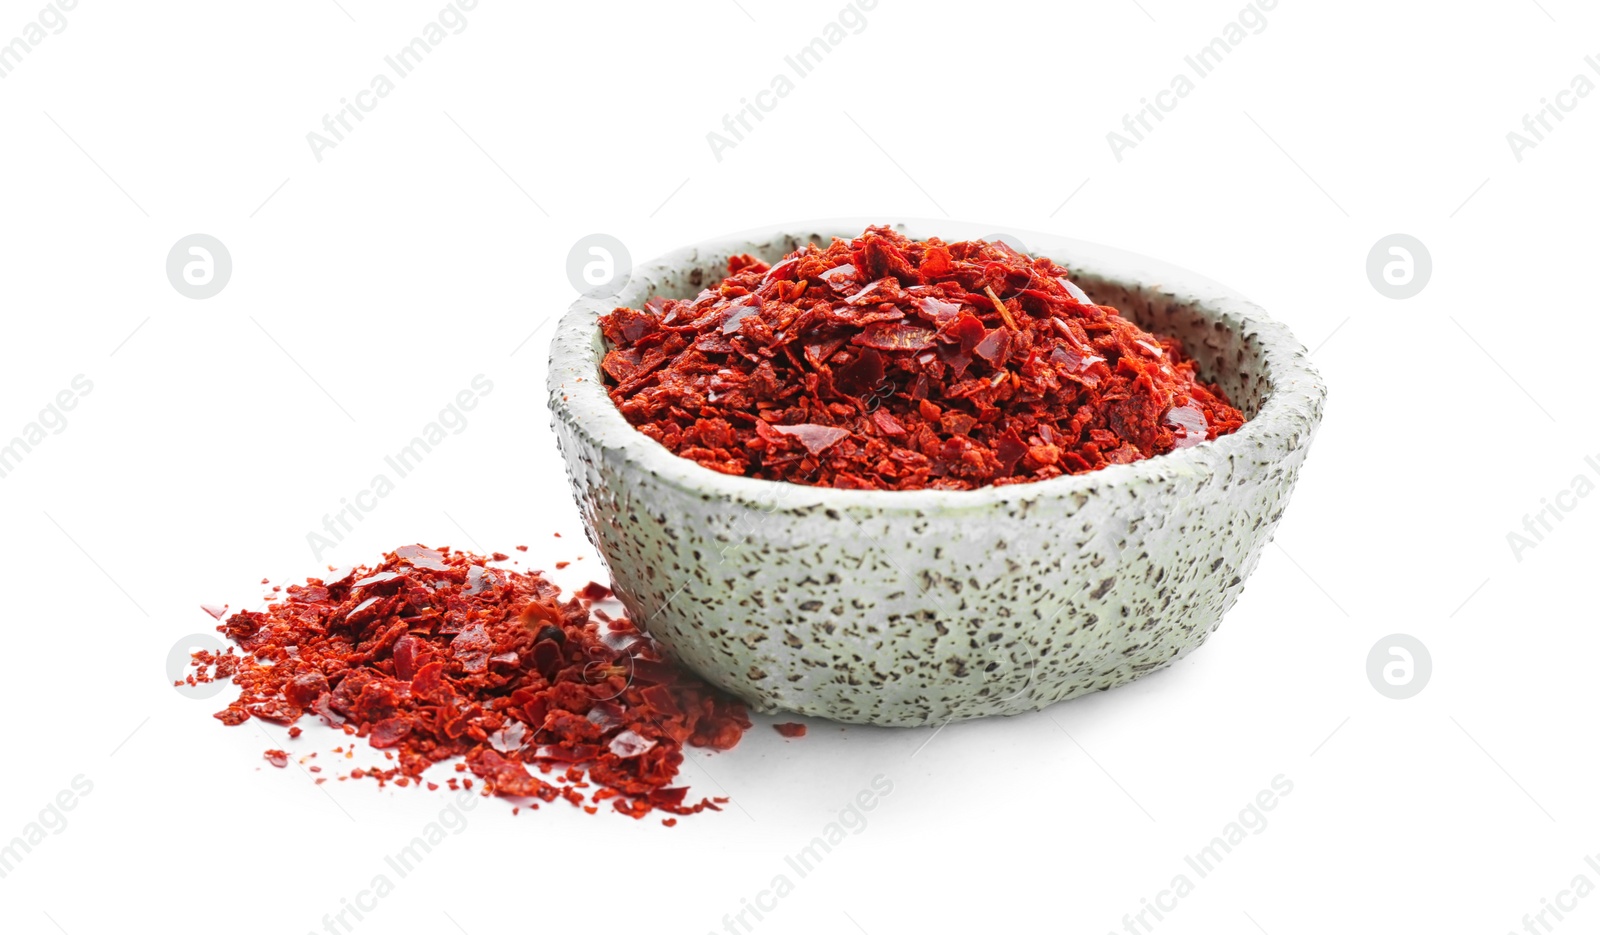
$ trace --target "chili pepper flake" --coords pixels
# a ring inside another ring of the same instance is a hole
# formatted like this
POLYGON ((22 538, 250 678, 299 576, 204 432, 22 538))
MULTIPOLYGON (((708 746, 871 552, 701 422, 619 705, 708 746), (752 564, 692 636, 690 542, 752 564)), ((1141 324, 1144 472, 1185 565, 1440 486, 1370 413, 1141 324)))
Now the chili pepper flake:
POLYGON ((850 434, 846 429, 813 424, 788 425, 770 426, 773 433, 790 435, 798 439, 804 446, 808 452, 814 455, 819 454, 850 434))
POLYGON ((599 321, 607 347, 602 364, 609 395, 629 423, 676 454, 722 473, 842 488, 887 489, 968 489, 1082 473, 1171 452, 1236 431, 1245 420, 1217 386, 1202 381, 1178 341, 1142 330, 1111 307, 1096 305, 1065 269, 1047 258, 1031 258, 999 242, 911 240, 887 227, 872 227, 854 239, 807 245, 770 265, 745 254, 728 258, 729 276, 687 301, 653 297, 639 309, 617 308, 599 321))
POLYGON ((1191 404, 1170 409, 1165 417, 1168 425, 1181 430, 1175 444, 1180 448, 1193 446, 1206 439, 1208 427, 1205 412, 1191 404))
MULTIPOLYGON (((282 599, 260 612, 236 612, 218 627, 237 648, 193 653, 194 681, 232 678, 240 696, 215 716, 231 726, 253 718, 290 725, 314 715, 381 750, 394 766, 356 768, 340 778, 419 786, 428 767, 445 761, 483 781, 485 794, 584 805, 582 788, 605 793, 619 812, 638 819, 655 810, 681 816, 719 807, 712 798, 690 803, 686 787, 673 785, 688 747, 730 750, 752 725, 743 704, 666 662, 654 641, 623 618, 595 618, 589 605, 612 595, 609 588, 594 582, 563 602, 560 589, 538 573, 485 568, 485 559, 470 553, 412 545, 391 551, 376 567, 351 569, 287 588, 282 599)), ((287 767, 288 753, 269 749, 264 756, 274 767, 287 767)), ((447 780, 449 789, 475 789, 474 779, 447 780)), ((352 758, 354 744, 333 750, 352 758)))
POLYGON ((807 725, 800 723, 779 723, 773 725, 774 729, 781 735, 787 738, 795 738, 804 737, 807 732, 807 725))

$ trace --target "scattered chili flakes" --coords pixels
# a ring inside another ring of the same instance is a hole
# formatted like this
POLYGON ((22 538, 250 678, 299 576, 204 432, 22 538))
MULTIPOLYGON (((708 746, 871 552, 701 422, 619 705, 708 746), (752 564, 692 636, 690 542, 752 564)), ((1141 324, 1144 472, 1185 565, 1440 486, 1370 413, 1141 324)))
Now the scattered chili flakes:
POLYGON ((595 581, 591 581, 577 592, 578 596, 585 600, 593 602, 611 598, 613 594, 610 588, 595 581))
MULTIPOLYGON (((538 573, 486 568, 484 558, 465 552, 404 545, 373 568, 360 567, 288 587, 283 599, 260 612, 236 612, 218 627, 240 650, 194 652, 195 681, 231 677, 241 694, 215 717, 232 726, 254 718, 288 726, 309 715, 364 739, 398 764, 390 768, 354 768, 347 777, 408 786, 433 764, 450 760, 483 781, 485 794, 584 805, 583 789, 598 787, 621 813, 638 818, 658 809, 678 816, 718 808, 718 800, 687 801, 687 787, 673 785, 688 746, 727 750, 752 726, 743 704, 666 662, 655 642, 625 619, 595 620, 588 605, 611 591, 594 583, 563 603, 560 590, 538 573)), ((265 755, 274 766, 285 767, 288 754, 273 749, 265 755)), ((473 779, 461 779, 460 788, 474 789, 473 779)), ((353 756, 354 745, 333 750, 353 756)))
POLYGON ((853 240, 834 239, 826 249, 811 243, 770 265, 745 254, 728 258, 729 276, 688 301, 653 297, 641 309, 617 308, 599 321, 608 349, 602 363, 610 396, 631 424, 675 453, 722 473, 844 488, 887 489, 963 489, 1040 480, 1148 458, 1233 432, 1245 421, 1217 386, 1199 381, 1195 365, 1175 339, 1145 332, 1110 307, 1095 305, 1054 261, 1020 254, 1002 242, 913 241, 887 227, 872 227, 853 240))
POLYGON ((779 723, 773 725, 774 729, 781 735, 787 738, 795 738, 804 737, 807 732, 807 725, 800 723, 779 723))

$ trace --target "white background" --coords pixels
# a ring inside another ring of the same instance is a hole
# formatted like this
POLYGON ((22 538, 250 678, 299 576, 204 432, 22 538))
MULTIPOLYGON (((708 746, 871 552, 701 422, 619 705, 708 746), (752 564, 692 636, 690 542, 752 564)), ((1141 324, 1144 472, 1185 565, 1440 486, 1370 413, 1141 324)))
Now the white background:
MULTIPOLYGON (((94 384, 66 422, 0 482, 4 742, 0 842, 22 831, 78 775, 92 783, 67 820, 0 881, 5 931, 91 933, 144 924, 276 933, 317 931, 449 802, 445 795, 309 779, 260 759, 282 736, 211 720, 224 699, 187 700, 165 682, 171 644, 212 625, 200 602, 254 606, 262 587, 413 541, 494 551, 529 544, 525 560, 576 586, 604 572, 584 540, 549 429, 543 387, 550 323, 576 294, 564 270, 571 245, 594 231, 619 237, 637 261, 732 230, 823 216, 944 217, 1102 241, 1172 261, 1234 286, 1290 325, 1331 384, 1328 414, 1278 536, 1223 628, 1179 666, 1123 688, 1024 717, 905 732, 813 724, 810 737, 786 743, 763 717, 737 750, 686 767, 696 794, 728 794, 738 806, 675 827, 552 806, 518 816, 489 800, 356 928, 363 931, 718 930, 876 775, 894 783, 868 821, 767 914, 760 932, 1113 931, 1184 872, 1196 886, 1154 929, 1164 932, 1508 932, 1571 885, 1600 847, 1595 785, 1593 544, 1600 504, 1585 498, 1538 547, 1514 555, 1506 535, 1593 468, 1594 229, 1600 96, 1586 99, 1519 163, 1505 137, 1600 54, 1600 13, 1576 0, 1447 4, 1286 0, 1138 146, 1115 159, 1105 137, 1240 13, 1239 0, 1134 0, 1026 5, 885 0, 744 141, 715 159, 705 137, 838 15, 840 4, 765 0, 550 5, 486 0, 341 143, 315 160, 305 137, 439 13, 439 0, 302 0, 254 7, 176 0, 153 6, 86 0, 0 84, 1 439, 10 439, 80 373, 94 384), (454 435, 319 564, 305 539, 478 373, 495 387, 454 435), (233 279, 214 299, 185 299, 165 279, 168 248, 195 231, 218 236, 233 254, 233 279), (1380 297, 1364 272, 1368 249, 1395 231, 1421 238, 1434 258, 1431 283, 1406 302, 1380 297), (1433 680, 1407 701, 1385 699, 1366 680, 1367 651, 1395 632, 1414 634, 1432 650, 1433 680), (1294 784, 1267 822, 1203 880, 1184 864, 1280 773, 1294 784)), ((3 0, 0 42, 22 34, 40 0, 3 0)), ((1586 897, 1556 930, 1600 927, 1600 898, 1586 897)), ((310 732, 291 749, 327 753, 333 738, 310 732)))

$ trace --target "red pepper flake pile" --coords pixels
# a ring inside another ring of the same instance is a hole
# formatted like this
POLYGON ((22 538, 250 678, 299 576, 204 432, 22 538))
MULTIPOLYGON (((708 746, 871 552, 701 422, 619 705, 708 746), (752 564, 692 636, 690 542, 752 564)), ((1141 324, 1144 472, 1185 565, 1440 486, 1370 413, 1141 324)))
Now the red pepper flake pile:
MULTIPOLYGON (((623 618, 596 619, 589 605, 612 594, 595 582, 562 604, 559 589, 538 573, 491 568, 478 556, 416 545, 400 547, 375 568, 356 568, 288 587, 282 600, 261 612, 235 612, 220 628, 244 653, 198 651, 191 683, 231 677, 242 694, 216 717, 234 726, 253 718, 287 726, 310 714, 383 750, 394 767, 352 770, 349 777, 411 785, 433 764, 459 758, 454 770, 479 776, 487 794, 552 801, 560 797, 593 813, 601 802, 637 819, 656 809, 678 815, 718 808, 719 799, 686 804, 687 787, 673 785, 688 746, 727 750, 752 726, 743 705, 665 661, 654 642, 623 618)), ((265 755, 274 766, 286 766, 289 754, 273 749, 265 755)), ((472 780, 451 777, 448 788, 473 788, 472 780)))
POLYGON ((1019 254, 1003 242, 913 241, 887 227, 872 227, 852 241, 836 239, 825 249, 811 243, 770 266, 746 254, 728 259, 729 277, 690 300, 652 299, 641 309, 617 308, 599 322, 609 347, 603 361, 611 398, 631 424, 678 455, 723 473, 843 488, 878 489, 961 489, 1032 481, 1144 459, 1233 432, 1245 422, 1218 387, 1198 381, 1194 364, 1175 339, 1145 332, 1110 307, 1095 305, 1054 261, 1019 254))

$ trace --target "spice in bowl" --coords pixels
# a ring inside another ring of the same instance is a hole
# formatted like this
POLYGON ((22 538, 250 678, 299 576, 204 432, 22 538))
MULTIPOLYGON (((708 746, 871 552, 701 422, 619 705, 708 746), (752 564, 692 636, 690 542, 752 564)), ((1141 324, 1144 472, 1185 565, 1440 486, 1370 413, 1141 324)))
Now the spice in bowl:
POLYGON ((599 321, 608 348, 602 360, 609 396, 629 423, 676 454, 720 473, 851 489, 968 489, 1041 480, 1149 458, 1232 433, 1246 420, 1217 386, 1204 382, 1178 340, 1146 332, 1111 308, 1095 304, 1052 259, 1022 255, 1003 242, 913 240, 887 227, 871 227, 854 239, 807 245, 769 265, 745 253, 728 258, 728 277, 690 300, 652 298, 641 308, 617 308, 599 321))

